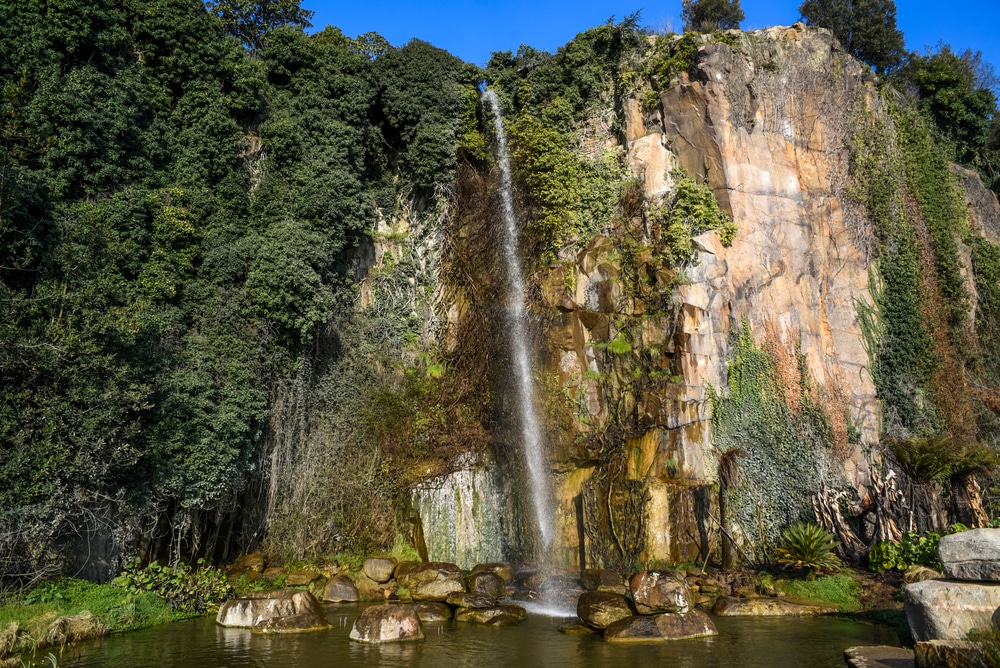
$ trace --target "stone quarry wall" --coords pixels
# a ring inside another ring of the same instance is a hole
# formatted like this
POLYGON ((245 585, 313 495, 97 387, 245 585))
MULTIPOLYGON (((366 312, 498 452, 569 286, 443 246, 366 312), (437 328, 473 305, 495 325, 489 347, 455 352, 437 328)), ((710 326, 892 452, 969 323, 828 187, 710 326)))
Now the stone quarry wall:
MULTIPOLYGON (((560 536, 554 559, 565 566, 615 566, 614 555, 629 552, 642 561, 688 562, 703 558, 702 545, 717 540, 717 470, 720 448, 713 430, 711 395, 727 392, 734 334, 747 325, 772 359, 789 361, 777 374, 797 374, 828 418, 835 447, 816 462, 817 480, 859 504, 868 496, 872 478, 863 445, 878 443, 880 411, 856 305, 874 303, 869 288, 872 268, 871 229, 861 206, 848 197, 848 142, 863 114, 880 113, 873 74, 846 55, 829 33, 797 25, 720 38, 703 37, 694 68, 659 93, 659 108, 646 108, 634 93, 622 100, 623 132, 590 133, 582 149, 619 147, 647 205, 654 205, 672 192, 682 171, 709 185, 739 230, 728 247, 717 230, 694 237, 695 260, 686 266, 669 268, 643 247, 661 234, 640 211, 626 212, 610 229, 534 273, 531 308, 539 350, 536 382, 543 398, 560 536), (633 239, 632 251, 624 253, 622 239, 633 239)), ((481 343, 503 329, 483 320, 503 315, 483 305, 485 293, 498 288, 492 278, 475 289, 467 278, 444 283, 437 294, 444 343, 460 353, 470 330, 481 343)), ((453 227, 450 243, 456 256, 489 236, 488 197, 482 196, 453 227)), ((996 201, 983 195, 981 186, 966 190, 986 235, 997 234, 996 201)), ((455 517, 429 506, 433 495, 417 492, 424 513, 455 517)), ((437 489, 461 489, 466 483, 446 478, 434 482, 437 489)), ((503 531, 514 531, 520 521, 507 518, 503 531)), ((425 526, 425 534, 450 528, 425 526)), ((434 557, 455 559, 454 550, 434 557)))

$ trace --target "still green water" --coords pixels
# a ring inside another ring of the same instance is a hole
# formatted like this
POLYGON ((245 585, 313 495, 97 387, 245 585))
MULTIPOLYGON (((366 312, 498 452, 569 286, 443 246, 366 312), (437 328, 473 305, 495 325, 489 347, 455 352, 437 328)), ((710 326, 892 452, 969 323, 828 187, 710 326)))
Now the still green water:
POLYGON ((714 618, 721 635, 713 638, 627 645, 604 643, 598 636, 570 637, 559 633, 556 628, 568 620, 528 614, 528 619, 517 627, 495 628, 463 623, 423 623, 426 640, 412 643, 369 646, 349 641, 348 635, 360 606, 328 606, 328 617, 335 627, 328 631, 282 636, 253 635, 248 629, 219 628, 211 617, 191 620, 78 645, 62 654, 61 668, 212 668, 265 667, 269 668, 362 666, 403 668, 582 667, 613 667, 665 666, 672 668, 734 667, 739 668, 843 668, 842 650, 855 645, 898 644, 897 636, 885 627, 835 618, 714 618))

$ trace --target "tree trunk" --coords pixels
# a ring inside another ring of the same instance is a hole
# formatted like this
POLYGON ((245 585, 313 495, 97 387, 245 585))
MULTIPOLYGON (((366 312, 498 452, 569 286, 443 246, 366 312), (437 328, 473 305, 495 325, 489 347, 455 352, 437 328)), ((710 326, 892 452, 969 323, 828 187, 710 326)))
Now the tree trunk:
POLYGON ((971 528, 982 528, 988 524, 989 519, 982 505, 979 485, 972 473, 952 477, 950 481, 951 492, 950 515, 951 522, 963 524, 971 528))
POLYGON ((911 482, 911 501, 910 505, 913 513, 917 530, 922 533, 928 531, 941 532, 946 528, 947 522, 944 511, 941 496, 942 489, 940 484, 936 482, 919 483, 911 482))

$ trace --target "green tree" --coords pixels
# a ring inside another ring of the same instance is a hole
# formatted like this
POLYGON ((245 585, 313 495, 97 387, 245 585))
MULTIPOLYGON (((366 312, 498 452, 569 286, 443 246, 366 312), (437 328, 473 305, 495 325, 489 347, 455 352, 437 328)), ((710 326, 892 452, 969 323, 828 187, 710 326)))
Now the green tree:
POLYGON ((741 8, 739 0, 682 0, 683 7, 681 17, 685 22, 684 31, 712 32, 717 30, 738 29, 745 16, 741 8))
POLYGON ((990 85, 989 70, 983 66, 982 53, 973 53, 970 49, 960 55, 946 45, 942 45, 935 52, 922 55, 912 54, 907 64, 900 72, 901 80, 916 88, 922 107, 934 120, 939 132, 955 147, 955 159, 965 164, 973 164, 985 157, 989 147, 993 118, 997 110, 997 99, 990 85))
POLYGON ((210 0, 206 3, 210 11, 220 18, 227 31, 253 53, 259 53, 264 47, 264 39, 274 29, 283 26, 311 27, 310 21, 315 12, 300 8, 300 0, 210 0))
POLYGON ((905 55, 903 33, 896 26, 896 6, 894 0, 806 0, 798 9, 806 24, 829 29, 841 43, 847 52, 876 69, 880 73, 888 72, 899 66, 905 55))

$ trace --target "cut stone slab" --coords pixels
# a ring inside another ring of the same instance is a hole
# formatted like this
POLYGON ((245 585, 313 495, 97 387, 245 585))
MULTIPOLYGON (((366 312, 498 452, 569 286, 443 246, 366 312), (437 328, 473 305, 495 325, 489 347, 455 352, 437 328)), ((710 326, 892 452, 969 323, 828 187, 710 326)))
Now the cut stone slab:
POLYGON ((645 615, 659 613, 669 613, 682 614, 688 612, 692 605, 693 594, 685 578, 681 573, 673 571, 643 571, 634 574, 629 581, 629 586, 637 612, 645 615))
POLYGON ((633 611, 624 596, 613 592, 587 591, 579 597, 577 605, 577 614, 584 624, 597 629, 603 629, 612 623, 628 617, 633 616, 633 611))
POLYGON ((619 620, 611 624, 605 629, 604 636, 606 641, 614 643, 643 642, 687 639, 718 635, 716 627, 709 617, 700 611, 692 611, 682 614, 665 613, 651 616, 633 616, 619 620))
POLYGON ((971 629, 984 631, 992 629, 992 615, 1000 605, 1000 583, 941 580, 928 580, 907 586, 904 593, 904 604, 911 631, 915 641, 944 640, 966 640, 971 629))
POLYGON ((371 606, 365 609, 355 622, 349 636, 351 640, 366 643, 373 644, 422 640, 424 636, 417 613, 411 605, 405 604, 387 604, 371 606))
POLYGON ((917 642, 914 648, 916 668, 991 668, 991 665, 976 643, 960 640, 934 640, 917 642))
POLYGON ((377 583, 384 583, 389 581, 392 577, 396 567, 396 559, 387 557, 371 557, 365 559, 363 563, 363 569, 367 577, 377 583))
POLYGON ((741 598, 726 596, 719 596, 712 609, 713 614, 720 616, 799 616, 823 614, 837 611, 836 606, 816 606, 799 604, 776 598, 741 598))
POLYGON ((360 596, 357 588, 349 579, 343 576, 338 576, 331 579, 327 584, 323 593, 323 600, 329 602, 356 602, 360 600, 360 596))
POLYGON ((943 566, 944 573, 947 578, 970 581, 987 581, 1000 582, 1000 529, 992 528, 984 528, 970 530, 944 536, 939 541, 938 554, 943 566))
POLYGON ((255 632, 268 633, 287 633, 327 628, 329 623, 317 599, 308 591, 288 590, 256 592, 247 596, 227 601, 220 607, 216 620, 219 625, 229 627, 251 627, 255 632))
POLYGON ((844 653, 844 658, 849 668, 915 668, 914 650, 897 647, 887 646, 860 646, 846 649, 844 653))

